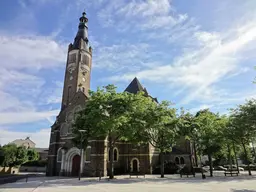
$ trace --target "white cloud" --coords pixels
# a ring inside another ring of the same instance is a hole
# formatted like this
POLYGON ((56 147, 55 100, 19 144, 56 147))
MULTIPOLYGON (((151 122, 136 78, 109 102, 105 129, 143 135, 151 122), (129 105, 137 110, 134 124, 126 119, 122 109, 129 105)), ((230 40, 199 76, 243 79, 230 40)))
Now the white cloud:
POLYGON ((100 46, 95 52, 94 58, 93 61, 93 67, 98 68, 104 67, 106 69, 104 70, 113 71, 120 71, 126 69, 132 70, 137 67, 141 66, 141 63, 145 60, 153 56, 154 56, 154 52, 149 54, 148 48, 149 50, 149 45, 144 43, 133 44, 127 43, 123 43, 125 44, 118 44, 110 46, 100 46))
POLYGON ((47 37, 33 36, 16 36, 0 35, 0 42, 3 46, 0 47, 1 68, 2 66, 6 69, 23 69, 34 70, 36 71, 43 68, 59 67, 65 62, 67 49, 66 45, 59 44, 59 43, 47 37))
POLYGON ((26 137, 30 137, 31 140, 36 143, 36 147, 47 148, 49 147, 50 131, 51 131, 49 128, 45 129, 40 129, 39 131, 35 132, 28 132, 14 131, 7 128, 0 128, 0 133, 1 131, 0 138, 0 144, 3 145, 13 141, 16 139, 25 139, 26 137))
POLYGON ((141 1, 132 1, 127 4, 122 8, 119 11, 119 13, 122 13, 126 15, 127 16, 136 16, 141 15, 144 17, 148 17, 154 15, 165 15, 169 13, 171 9, 170 1, 168 0, 155 0, 145 1, 139 0, 141 1))
POLYGON ((129 32, 133 31, 137 31, 154 29, 167 28, 169 29, 176 25, 180 24, 187 19, 187 14, 174 14, 175 12, 169 0, 154 0, 146 1, 142 0, 136 1, 131 1, 128 3, 122 0, 112 1, 106 4, 104 9, 100 10, 98 14, 98 17, 101 23, 105 27, 116 26, 117 31, 125 31, 129 30, 129 32), (123 19, 118 19, 121 17, 123 19))
MULTIPOLYGON (((162 83, 166 83, 175 87, 185 87, 190 91, 180 104, 186 104, 193 100, 197 99, 204 98, 207 91, 211 90, 210 87, 214 84, 218 82, 227 75, 233 74, 240 70, 239 64, 243 58, 243 51, 247 48, 246 45, 256 41, 256 25, 246 24, 239 28, 243 29, 244 33, 238 32, 241 29, 229 34, 228 38, 225 34, 220 34, 205 32, 198 32, 195 34, 200 41, 195 44, 198 48, 194 50, 189 49, 182 55, 177 57, 171 65, 167 65, 144 70, 134 73, 128 73, 121 75, 114 76, 110 78, 112 81, 129 80, 136 76, 140 79, 162 83), (198 47, 199 42, 200 47, 198 47)), ((235 31, 232 28, 231 31, 235 31)))
POLYGON ((62 94, 61 87, 55 84, 48 88, 43 88, 46 80, 40 74, 41 70, 45 69, 49 70, 63 67, 66 59, 66 46, 48 37, 36 36, 26 36, 4 35, 0 35, 0 44, 5 45, 0 47, 1 68, 0 75, 0 98, 3 103, 0 107, 0 125, 7 124, 30 123, 46 119, 52 123, 52 118, 58 114, 59 110, 39 110, 38 108, 40 95, 46 91, 48 100, 43 104, 56 103, 60 101, 60 94, 62 94), (50 94, 49 89, 54 89, 50 94))
POLYGON ((33 111, 15 112, 4 112, 0 113, 0 125, 14 124, 25 123, 37 122, 38 121, 47 119, 48 121, 48 118, 55 117, 58 115, 59 111, 60 110, 53 110, 51 111, 33 111))
POLYGON ((0 108, 0 113, 3 112, 13 111, 14 112, 21 112, 29 110, 34 110, 33 103, 29 102, 30 101, 22 102, 16 97, 8 93, 0 91, 0 99, 1 103, 0 108))

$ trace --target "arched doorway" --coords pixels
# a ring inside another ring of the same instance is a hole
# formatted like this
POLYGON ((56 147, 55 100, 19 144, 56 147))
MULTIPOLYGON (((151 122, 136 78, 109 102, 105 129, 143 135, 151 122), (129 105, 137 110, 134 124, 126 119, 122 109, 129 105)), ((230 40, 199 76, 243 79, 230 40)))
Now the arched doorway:
POLYGON ((133 168, 133 172, 138 172, 138 163, 137 159, 134 159, 132 163, 133 168))
POLYGON ((78 176, 80 167, 80 156, 79 155, 75 155, 72 160, 72 176, 78 176))
POLYGON ((177 165, 180 164, 180 160, 179 157, 176 157, 175 160, 175 162, 177 165))

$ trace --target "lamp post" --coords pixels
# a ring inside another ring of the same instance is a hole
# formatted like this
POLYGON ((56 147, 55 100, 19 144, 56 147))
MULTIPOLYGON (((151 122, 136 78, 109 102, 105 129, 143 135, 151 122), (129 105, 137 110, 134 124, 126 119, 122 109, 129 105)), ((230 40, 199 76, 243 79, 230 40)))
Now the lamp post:
POLYGON ((79 130, 81 138, 80 136, 80 161, 79 176, 79 181, 81 178, 81 171, 83 163, 82 158, 82 133, 86 132, 84 131, 86 130, 79 130))

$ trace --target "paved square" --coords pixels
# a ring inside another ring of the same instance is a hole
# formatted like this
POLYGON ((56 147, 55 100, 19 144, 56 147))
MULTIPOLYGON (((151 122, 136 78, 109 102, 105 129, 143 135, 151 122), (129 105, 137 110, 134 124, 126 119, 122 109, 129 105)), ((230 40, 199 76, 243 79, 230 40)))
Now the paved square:
POLYGON ((28 184, 23 180, 19 181, 19 182, 3 185, 0 186, 0 191, 3 192, 73 192, 83 192, 87 191, 92 192, 108 192, 106 191, 115 192, 165 192, 192 192, 210 191, 219 192, 256 192, 256 176, 250 176, 242 175, 238 177, 231 177, 217 176, 212 178, 206 177, 208 179, 202 180, 199 174, 196 178, 191 177, 187 178, 181 178, 177 175, 166 176, 166 178, 162 179, 157 176, 147 175, 146 178, 131 178, 131 179, 126 176, 117 176, 115 180, 109 181, 107 179, 103 179, 100 181, 96 178, 84 178, 80 181, 76 178, 66 179, 68 178, 59 178, 55 177, 49 178, 44 177, 32 178, 29 179, 28 184))

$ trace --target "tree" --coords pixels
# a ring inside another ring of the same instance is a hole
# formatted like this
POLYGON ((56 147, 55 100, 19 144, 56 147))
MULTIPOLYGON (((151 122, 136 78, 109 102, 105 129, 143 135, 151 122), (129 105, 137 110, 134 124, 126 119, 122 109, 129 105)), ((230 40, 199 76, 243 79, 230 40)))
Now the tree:
POLYGON ((82 129, 86 131, 82 134, 83 138, 83 145, 86 146, 88 142, 89 138, 95 137, 99 138, 103 137, 108 139, 109 157, 109 177, 110 179, 114 178, 114 167, 113 162, 114 148, 117 141, 122 140, 126 141, 131 139, 134 132, 132 125, 132 115, 136 110, 140 111, 139 109, 141 105, 136 106, 137 103, 138 105, 140 100, 143 104, 143 100, 147 99, 141 94, 133 94, 125 92, 121 93, 117 93, 115 85, 109 85, 102 88, 103 89, 98 88, 97 91, 90 91, 90 96, 86 104, 85 109, 80 112, 75 124, 73 131, 75 137, 74 142, 77 143, 80 141, 80 137, 79 130, 82 129))
POLYGON ((222 134, 225 140, 225 143, 223 143, 223 146, 221 151, 222 155, 223 156, 229 159, 229 163, 232 169, 232 160, 234 156, 235 160, 235 161, 237 168, 238 173, 239 171, 238 167, 237 152, 241 150, 241 147, 239 141, 238 143, 239 138, 238 140, 239 135, 235 135, 235 134, 233 131, 231 118, 229 117, 230 118, 226 118, 226 125, 222 131, 222 134))
POLYGON ((83 147, 83 149, 86 149, 88 145, 89 139, 90 139, 96 136, 96 131, 98 130, 94 127, 97 123, 97 110, 95 107, 93 102, 89 99, 87 102, 86 106, 83 110, 79 111, 77 115, 78 115, 73 125, 72 133, 73 137, 72 141, 78 148, 83 147))
POLYGON ((196 120, 199 126, 197 132, 198 130, 198 141, 200 148, 202 154, 204 154, 208 155, 208 157, 210 165, 210 175, 212 178, 213 174, 213 167, 212 156, 221 149, 223 138, 220 133, 225 123, 221 117, 217 114, 215 114, 211 112, 207 109, 208 110, 203 110, 198 112, 196 115, 196 120))
POLYGON ((3 158, 4 157, 2 162, 2 166, 7 167, 14 167, 19 166, 26 162, 27 162, 27 150, 26 148, 22 146, 18 147, 14 144, 7 144, 2 147, 3 154, 3 158))
POLYGON ((255 139, 256 135, 256 118, 255 120, 256 112, 256 102, 255 98, 250 100, 246 101, 246 103, 242 105, 238 105, 238 107, 234 109, 231 109, 230 121, 231 121, 228 132, 235 142, 239 143, 241 144, 243 148, 246 161, 247 162, 248 170, 249 175, 251 175, 251 171, 250 166, 249 167, 250 161, 249 152, 247 148, 254 139, 255 139))
POLYGON ((4 160, 4 151, 2 146, 0 144, 0 166, 3 166, 4 160))
MULTIPOLYGON (((180 136, 184 136, 185 138, 186 139, 192 141, 193 145, 195 158, 195 162, 196 166, 198 165, 197 160, 197 141, 198 137, 197 132, 198 125, 195 120, 195 118, 191 113, 187 112, 182 108, 179 117, 178 132, 176 133, 180 136)), ((190 156, 190 160, 191 162, 191 158, 190 156)), ((191 164, 192 166, 192 163, 191 164)))
POLYGON ((147 107, 144 116, 144 124, 143 128, 138 135, 140 135, 140 139, 142 137, 146 138, 147 143, 148 142, 154 147, 160 151, 161 173, 161 178, 165 177, 164 176, 164 153, 170 151, 171 151, 171 146, 175 145, 175 142, 177 138, 177 129, 178 119, 176 116, 176 110, 172 108, 170 108, 170 103, 166 101, 161 102, 163 103, 157 104, 152 101, 147 107))
POLYGON ((28 161, 37 161, 39 158, 39 153, 34 149, 31 148, 27 150, 27 157, 28 161))

